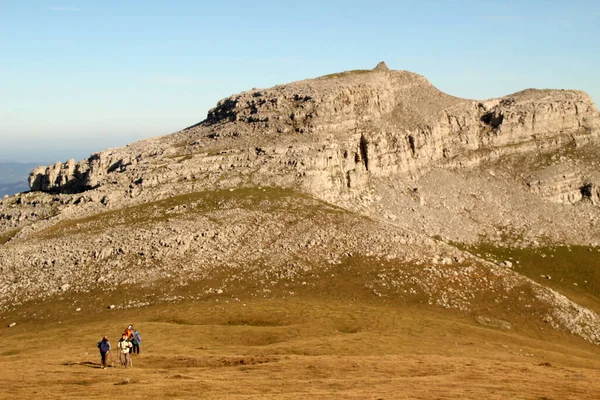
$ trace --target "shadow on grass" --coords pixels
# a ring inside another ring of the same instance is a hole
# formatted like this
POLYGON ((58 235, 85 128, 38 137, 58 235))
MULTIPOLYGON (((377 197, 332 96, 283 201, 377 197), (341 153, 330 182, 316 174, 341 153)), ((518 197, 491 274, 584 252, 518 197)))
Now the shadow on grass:
POLYGON ((101 364, 88 361, 83 361, 85 362, 65 362, 60 365, 67 366, 82 366, 90 368, 101 369, 101 364))

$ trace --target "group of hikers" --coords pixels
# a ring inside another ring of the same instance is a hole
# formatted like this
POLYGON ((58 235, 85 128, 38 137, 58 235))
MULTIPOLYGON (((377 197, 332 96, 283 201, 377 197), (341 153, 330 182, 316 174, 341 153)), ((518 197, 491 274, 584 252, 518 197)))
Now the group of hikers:
MULTIPOLYGON (((132 367, 133 365, 131 354, 140 354, 140 347, 142 339, 138 331, 134 329, 133 325, 129 325, 122 335, 122 336, 117 345, 119 352, 119 363, 124 367, 132 367)), ((112 348, 107 336, 105 336, 96 344, 99 349, 101 358, 101 368, 103 369, 108 367, 109 357, 112 365, 112 348)))

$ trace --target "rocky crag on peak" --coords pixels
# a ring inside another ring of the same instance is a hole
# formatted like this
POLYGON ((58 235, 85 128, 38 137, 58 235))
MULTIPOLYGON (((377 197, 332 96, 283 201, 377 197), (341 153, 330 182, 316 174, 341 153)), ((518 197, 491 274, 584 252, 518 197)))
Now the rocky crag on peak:
MULTIPOLYGON (((570 90, 527 90, 497 99, 478 101, 457 98, 441 92, 422 76, 406 71, 390 71, 383 62, 373 70, 351 71, 259 90, 252 90, 221 100, 203 122, 172 135, 140 142, 124 148, 97 153, 82 162, 69 161, 35 169, 30 176, 31 190, 58 193, 79 193, 109 186, 114 193, 114 182, 134 196, 136 186, 154 185, 203 175, 215 171, 221 176, 233 168, 249 179, 254 175, 275 183, 299 187, 321 198, 332 201, 350 198, 364 191, 373 178, 420 174, 436 166, 462 166, 475 164, 507 154, 547 151, 571 144, 578 146, 599 139, 600 116, 589 96, 582 92, 570 90), (156 164, 164 164, 166 170, 157 170, 156 164)), ((598 183, 590 181, 593 192, 598 183)))
POLYGON ((323 271, 357 255, 393 263, 405 274, 383 285, 380 277, 364 284, 382 296, 382 287, 429 298, 428 303, 470 311, 476 307, 468 300, 487 290, 513 291, 528 285, 536 300, 552 307, 544 317, 555 325, 595 342, 600 322, 596 314, 502 266, 492 265, 452 244, 490 243, 523 247, 547 244, 574 244, 596 246, 600 243, 600 166, 597 159, 600 137, 600 114, 586 92, 571 90, 543 90, 529 89, 496 99, 480 100, 461 99, 441 92, 424 77, 408 71, 393 71, 383 61, 372 70, 353 70, 263 89, 253 89, 220 100, 202 121, 179 132, 92 154, 88 159, 35 168, 29 177, 31 192, 0 200, 0 305, 56 293, 64 289, 86 291, 114 281, 145 285, 169 277, 203 279, 219 267, 248 274, 261 283, 302 276, 308 284, 323 271), (134 265, 143 272, 134 278, 123 275, 124 266, 134 265), (484 284, 473 277, 491 276, 484 284), (451 276, 456 285, 441 284, 451 276), (76 240, 77 252, 70 246, 76 240))

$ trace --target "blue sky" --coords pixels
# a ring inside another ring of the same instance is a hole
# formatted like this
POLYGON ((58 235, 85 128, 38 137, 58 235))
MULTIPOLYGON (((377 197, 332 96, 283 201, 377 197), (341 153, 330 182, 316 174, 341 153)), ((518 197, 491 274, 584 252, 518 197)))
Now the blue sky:
POLYGON ((590 94, 598 106, 600 97, 600 1, 467 1, 453 0, 426 1, 336 1, 217 1, 0 0, 0 160, 51 161, 86 158, 90 153, 145 138, 174 132, 204 119, 207 112, 221 98, 255 87, 265 87, 346 70, 371 68, 383 59, 391 69, 409 70, 424 75, 441 90, 456 96, 478 99, 496 97, 530 87, 582 89, 590 94))

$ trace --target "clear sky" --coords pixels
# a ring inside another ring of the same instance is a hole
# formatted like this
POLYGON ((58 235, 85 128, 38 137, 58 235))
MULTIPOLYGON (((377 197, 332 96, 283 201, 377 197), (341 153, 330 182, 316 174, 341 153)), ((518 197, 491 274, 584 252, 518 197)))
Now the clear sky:
POLYGON ((0 0, 0 161, 51 161, 86 158, 90 153, 145 138, 174 132, 204 119, 208 110, 220 99, 242 91, 353 69, 370 69, 383 59, 391 69, 408 70, 424 75, 442 91, 461 97, 483 99, 500 96, 530 87, 582 89, 600 105, 600 1, 566 0, 487 0, 389 1, 377 0, 229 1, 75 0, 0 0))

